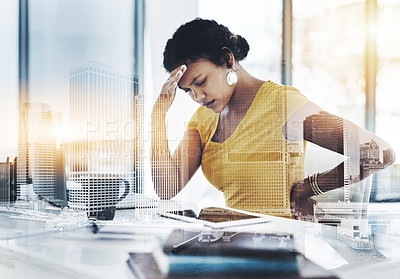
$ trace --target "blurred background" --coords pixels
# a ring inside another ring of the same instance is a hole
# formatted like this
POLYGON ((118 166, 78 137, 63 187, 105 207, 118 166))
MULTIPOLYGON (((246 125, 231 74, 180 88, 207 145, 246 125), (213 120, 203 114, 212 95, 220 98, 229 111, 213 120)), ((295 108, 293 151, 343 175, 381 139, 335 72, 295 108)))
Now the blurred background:
MULTIPOLYGON (((84 183, 82 173, 94 169, 93 176, 85 179, 106 179, 115 181, 117 192, 122 178, 130 183, 134 193, 153 194, 149 164, 151 107, 168 75, 162 67, 162 54, 166 42, 180 25, 197 17, 213 19, 229 27, 233 33, 242 35, 250 44, 250 53, 242 65, 258 78, 295 86, 312 101, 331 113, 341 116, 375 133, 389 143, 398 155, 395 164, 373 176, 369 202, 386 204, 400 201, 400 131, 397 126, 400 121, 400 96, 397 91, 400 86, 400 2, 393 0, 298 0, 294 1, 260 0, 189 0, 0 0, 0 171, 0 200, 4 202, 27 199, 31 190, 60 204, 68 199, 74 200, 74 194, 84 183), (86 149, 80 142, 87 139, 91 147, 86 149), (94 166, 99 163, 109 167, 101 168, 94 166), (70 145, 78 152, 68 152, 70 145)), ((172 151, 182 136, 187 123, 198 106, 180 91, 167 117, 168 137, 172 151)), ((212 187, 199 171, 189 184, 176 198, 206 205, 225 204, 222 194, 212 187)), ((341 160, 337 155, 311 145, 307 154, 306 172, 311 173, 332 167, 341 160)), ((125 199, 121 206, 128 206, 135 202, 133 196, 125 199)), ((76 209, 84 205, 76 198, 76 209)))

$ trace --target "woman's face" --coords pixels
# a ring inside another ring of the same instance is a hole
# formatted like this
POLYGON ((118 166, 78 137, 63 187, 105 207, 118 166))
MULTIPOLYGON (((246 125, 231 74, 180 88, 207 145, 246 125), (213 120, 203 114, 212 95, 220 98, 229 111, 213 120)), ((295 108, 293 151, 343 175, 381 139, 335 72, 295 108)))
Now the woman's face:
POLYGON ((193 100, 217 113, 223 111, 230 99, 232 95, 234 87, 231 87, 227 84, 226 79, 229 69, 225 66, 218 67, 213 63, 207 60, 200 60, 198 61, 187 65, 187 69, 178 83, 179 88, 180 88, 189 94, 193 100))

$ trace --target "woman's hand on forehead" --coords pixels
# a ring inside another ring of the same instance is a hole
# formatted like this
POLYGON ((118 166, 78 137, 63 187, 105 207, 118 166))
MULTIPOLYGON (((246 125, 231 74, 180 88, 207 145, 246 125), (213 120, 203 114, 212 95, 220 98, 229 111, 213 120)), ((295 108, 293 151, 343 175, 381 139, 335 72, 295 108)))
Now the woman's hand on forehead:
POLYGON ((186 65, 181 65, 172 71, 169 77, 162 87, 160 94, 153 108, 154 111, 156 112, 165 114, 168 111, 174 100, 176 93, 177 84, 183 75, 186 70, 186 65))
POLYGON ((181 77, 186 70, 187 68, 188 67, 184 64, 176 68, 170 73, 170 77, 169 77, 168 81, 178 76, 180 72, 182 73, 181 77))

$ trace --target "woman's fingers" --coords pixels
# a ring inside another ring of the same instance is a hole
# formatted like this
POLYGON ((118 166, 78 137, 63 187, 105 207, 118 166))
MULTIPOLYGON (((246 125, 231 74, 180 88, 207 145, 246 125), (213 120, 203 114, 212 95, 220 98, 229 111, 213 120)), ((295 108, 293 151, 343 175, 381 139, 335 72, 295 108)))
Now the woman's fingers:
POLYGON ((176 68, 171 72, 170 77, 174 76, 177 72, 183 69, 186 69, 186 65, 184 64, 176 68))
POLYGON ((175 82, 173 83, 169 86, 167 90, 167 94, 169 98, 173 99, 176 93, 177 83, 175 82))
POLYGON ((166 85, 164 90, 162 90, 160 95, 164 97, 165 98, 173 98, 175 95, 176 94, 177 82, 174 82, 167 85, 166 85))
POLYGON ((173 83, 169 83, 166 87, 166 89, 164 93, 167 93, 169 96, 171 92, 176 88, 175 84, 176 84, 174 81, 173 83))
MULTIPOLYGON (((169 78, 165 83, 163 87, 165 89, 161 91, 164 91, 166 90, 169 91, 171 87, 174 83, 176 84, 173 86, 173 90, 176 90, 177 86, 177 84, 183 75, 186 70, 186 65, 182 65, 174 70, 171 74, 169 78)), ((163 92, 164 94, 167 92, 163 92)))
POLYGON ((185 66, 187 65, 182 65, 178 67, 171 72, 170 76, 167 81, 171 81, 172 82, 176 81, 176 79, 180 79, 180 76, 181 78, 184 72, 185 72, 187 67, 185 66))
POLYGON ((183 75, 186 70, 186 67, 187 66, 183 65, 173 70, 170 76, 166 82, 164 84, 160 93, 160 95, 156 103, 157 103, 157 108, 162 111, 168 111, 168 110, 172 103, 175 97, 176 93, 177 85, 179 81, 183 75))
POLYGON ((174 76, 184 65, 181 65, 179 66, 173 70, 170 74, 170 77, 174 76))
POLYGON ((169 87, 169 91, 171 92, 175 90, 177 86, 177 82, 172 83, 169 87))

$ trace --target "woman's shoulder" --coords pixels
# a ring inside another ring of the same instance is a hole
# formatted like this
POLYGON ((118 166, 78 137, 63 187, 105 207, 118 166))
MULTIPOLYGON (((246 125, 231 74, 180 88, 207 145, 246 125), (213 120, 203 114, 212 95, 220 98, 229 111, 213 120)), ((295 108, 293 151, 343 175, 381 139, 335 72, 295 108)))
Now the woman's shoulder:
POLYGON ((273 93, 277 94, 285 94, 289 97, 294 96, 301 96, 305 98, 305 97, 296 87, 285 85, 269 80, 270 81, 265 82, 266 86, 264 88, 265 91, 275 92, 273 93))
POLYGON ((288 117, 289 117, 302 106, 309 102, 308 98, 299 91, 296 87, 285 85, 280 84, 272 81, 268 81, 268 86, 265 87, 268 92, 268 98, 273 99, 281 97, 285 97, 286 109, 288 117))
POLYGON ((283 85, 269 80, 269 81, 265 82, 260 89, 263 91, 261 95, 265 98, 272 99, 280 97, 286 97, 288 103, 292 102, 296 103, 297 102, 303 103, 308 102, 308 100, 306 96, 301 93, 298 89, 292 86, 283 85))

